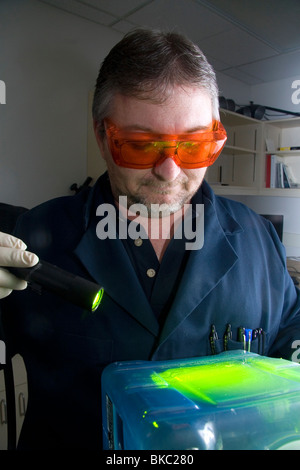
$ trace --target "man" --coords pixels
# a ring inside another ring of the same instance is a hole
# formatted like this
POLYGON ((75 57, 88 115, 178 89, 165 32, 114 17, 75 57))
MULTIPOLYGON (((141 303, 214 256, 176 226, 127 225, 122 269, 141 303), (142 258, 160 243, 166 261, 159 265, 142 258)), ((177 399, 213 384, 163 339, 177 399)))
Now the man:
POLYGON ((92 315, 50 294, 37 295, 29 289, 7 295, 11 289, 24 289, 25 285, 1 269, 3 322, 10 351, 23 355, 28 374, 29 402, 19 447, 27 449, 76 448, 101 449, 101 371, 109 362, 126 360, 159 360, 210 355, 229 349, 243 349, 244 341, 238 335, 240 326, 257 331, 261 336, 252 341, 251 350, 262 354, 291 358, 293 341, 300 337, 300 299, 286 269, 284 250, 271 226, 243 205, 214 195, 204 178, 207 167, 215 160, 226 139, 218 115, 218 92, 214 72, 197 46, 177 34, 138 30, 126 36, 115 46, 102 64, 96 86, 93 109, 95 135, 108 170, 91 189, 74 196, 50 201, 28 212, 18 220, 14 239, 1 235, 0 266, 33 265, 37 262, 34 252, 42 259, 102 284, 105 291, 101 305, 92 315), (200 207, 204 207, 204 241, 187 249, 187 242, 194 243, 190 234, 199 236, 200 207), (152 228, 160 230, 167 219, 170 223, 168 233, 157 237, 152 228), (192 223, 193 230, 177 232, 188 221, 192 223), (229 324, 232 336, 224 343, 224 336, 229 324), (107 216, 112 207, 117 219, 107 216), (19 239, 28 244, 29 254, 19 239), (186 215, 187 204, 192 210, 186 215))

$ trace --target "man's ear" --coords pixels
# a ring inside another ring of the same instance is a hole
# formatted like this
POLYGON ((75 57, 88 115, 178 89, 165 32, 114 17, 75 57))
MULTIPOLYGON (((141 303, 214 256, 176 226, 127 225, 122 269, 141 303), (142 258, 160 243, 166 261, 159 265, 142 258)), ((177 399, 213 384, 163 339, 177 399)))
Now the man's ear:
POLYGON ((93 120, 93 126, 94 132, 98 146, 100 149, 102 155, 103 155, 104 145, 104 138, 100 130, 100 126, 98 122, 94 119, 93 120))

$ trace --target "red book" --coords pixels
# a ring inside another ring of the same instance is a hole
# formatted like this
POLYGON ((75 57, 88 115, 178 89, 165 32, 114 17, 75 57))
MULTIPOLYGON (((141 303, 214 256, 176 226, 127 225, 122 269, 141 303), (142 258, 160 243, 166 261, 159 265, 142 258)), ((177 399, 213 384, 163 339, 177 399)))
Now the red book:
POLYGON ((266 185, 266 188, 270 188, 271 184, 271 154, 267 154, 266 157, 266 171, 265 175, 266 175, 265 181, 266 185))

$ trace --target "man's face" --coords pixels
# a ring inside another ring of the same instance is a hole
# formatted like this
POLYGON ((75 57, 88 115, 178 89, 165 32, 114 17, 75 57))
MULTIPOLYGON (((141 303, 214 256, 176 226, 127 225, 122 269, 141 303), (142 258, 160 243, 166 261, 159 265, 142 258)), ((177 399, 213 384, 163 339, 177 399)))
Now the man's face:
MULTIPOLYGON (((199 131, 209 126, 212 121, 212 111, 211 100, 207 93, 197 88, 185 88, 179 87, 174 89, 166 101, 160 104, 125 96, 119 94, 115 96, 109 117, 114 124, 123 131, 134 132, 149 132, 159 134, 180 134, 199 131)), ((118 201, 119 196, 127 196, 128 207, 135 203, 142 203, 150 210, 151 204, 168 204, 170 212, 175 212, 181 209, 185 203, 189 203, 191 198, 195 194, 202 182, 207 168, 191 169, 181 169, 172 158, 166 158, 158 165, 150 169, 133 169, 121 167, 114 163, 108 145, 106 137, 102 140, 96 131, 96 136, 102 155, 106 162, 114 198, 118 201)))

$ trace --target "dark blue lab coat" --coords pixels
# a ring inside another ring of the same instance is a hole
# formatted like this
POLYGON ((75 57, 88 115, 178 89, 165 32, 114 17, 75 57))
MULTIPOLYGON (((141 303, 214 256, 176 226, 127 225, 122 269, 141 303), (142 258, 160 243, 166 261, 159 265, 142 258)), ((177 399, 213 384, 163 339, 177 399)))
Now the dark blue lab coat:
POLYGON ((233 336, 228 345, 229 349, 243 348, 243 344, 236 341, 238 327, 261 328, 265 331, 264 343, 252 342, 252 351, 265 354, 290 358, 293 352, 293 341, 300 338, 300 306, 299 293, 286 270, 284 250, 271 224, 240 203, 215 196, 208 184, 202 184, 205 215, 205 231, 203 248, 197 251, 191 251, 169 314, 160 329, 121 240, 98 240, 95 230, 100 217, 96 216, 97 206, 104 202, 102 189, 107 183, 107 175, 103 175, 94 186, 76 195, 52 200, 28 212, 20 218, 16 232, 40 258, 53 263, 76 274, 92 279, 104 286, 105 292, 101 305, 95 313, 88 313, 48 293, 40 296, 30 290, 14 293, 2 302, 8 343, 13 353, 18 352, 23 356, 28 373, 29 403, 20 442, 20 448, 101 448, 101 369, 112 361, 133 360, 160 360, 211 355, 209 336, 211 325, 215 325, 219 339, 215 344, 217 353, 223 350, 223 338, 227 323, 231 324, 233 336))

